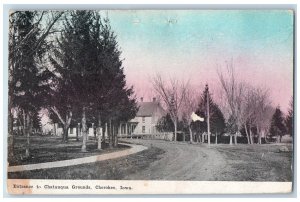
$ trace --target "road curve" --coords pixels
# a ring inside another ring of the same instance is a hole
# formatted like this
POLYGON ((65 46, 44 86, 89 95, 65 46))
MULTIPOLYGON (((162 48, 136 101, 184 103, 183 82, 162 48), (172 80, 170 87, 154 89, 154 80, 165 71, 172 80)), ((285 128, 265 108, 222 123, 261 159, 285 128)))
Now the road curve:
POLYGON ((130 140, 126 139, 124 140, 135 144, 141 144, 147 147, 156 147, 164 150, 166 152, 161 155, 161 159, 150 164, 150 166, 143 170, 129 175, 124 179, 131 180, 198 180, 205 181, 218 180, 222 180, 218 178, 227 164, 222 155, 216 149, 210 148, 206 145, 203 144, 199 145, 193 145, 186 143, 182 143, 170 142, 159 140, 152 140, 134 139, 130 140))
POLYGON ((118 158, 126 156, 140 152, 148 148, 146 147, 141 145, 127 144, 121 143, 124 145, 131 146, 129 147, 131 148, 120 151, 92 156, 73 159, 65 160, 50 162, 41 163, 24 165, 14 166, 9 166, 7 169, 8 172, 18 172, 34 170, 42 169, 55 168, 62 167, 71 166, 90 163, 107 160, 118 158))

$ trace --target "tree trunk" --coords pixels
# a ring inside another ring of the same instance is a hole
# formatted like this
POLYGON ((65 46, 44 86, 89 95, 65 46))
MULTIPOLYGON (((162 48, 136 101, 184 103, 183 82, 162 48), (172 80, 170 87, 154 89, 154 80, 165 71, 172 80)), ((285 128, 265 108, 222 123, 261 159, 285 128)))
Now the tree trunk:
POLYGON ((115 135, 114 122, 112 122, 112 128, 111 126, 112 130, 111 132, 112 140, 112 145, 114 148, 115 144, 115 135))
POLYGON ((79 141, 80 125, 80 123, 77 124, 76 135, 76 141, 79 141))
POLYGON ((265 143, 268 143, 267 138, 267 134, 269 133, 266 133, 264 137, 265 143))
POLYGON ((112 148, 113 144, 112 146, 112 122, 110 118, 109 120, 109 129, 108 134, 109 144, 109 148, 112 148))
POLYGON ((203 143, 205 142, 205 137, 204 139, 205 135, 205 133, 203 131, 202 136, 201 140, 202 138, 201 143, 203 143))
POLYGON ((25 129, 26 133, 27 140, 26 147, 25 156, 28 157, 30 156, 30 129, 29 131, 30 125, 30 118, 28 113, 26 116, 26 124, 27 128, 25 129))
POLYGON ((116 136, 115 131, 115 126, 113 122, 112 127, 112 143, 114 148, 116 146, 115 143, 116 136))
POLYGON ((193 136, 192 131, 190 126, 189 125, 189 129, 190 139, 190 143, 193 143, 193 136))
MULTIPOLYGON (((261 143, 262 145, 262 138, 264 137, 265 140, 265 130, 263 130, 265 129, 261 130, 261 141, 260 139, 261 143)), ((266 141, 265 142, 266 144, 266 141)))
POLYGON ((101 121, 101 117, 99 112, 98 115, 98 126, 96 130, 97 135, 98 139, 97 148, 98 150, 102 150, 102 146, 101 144, 102 140, 101 142, 102 136, 102 130, 101 123, 102 125, 101 121))
POLYGON ((251 125, 249 129, 250 135, 250 140, 251 144, 254 144, 254 142, 252 134, 251 125))
POLYGON ((247 138, 247 143, 250 144, 250 140, 249 135, 247 128, 247 124, 244 124, 244 126, 247 138))
POLYGON ((106 122, 105 125, 103 136, 103 140, 102 140, 104 144, 106 141, 106 137, 108 137, 108 125, 106 122))
POLYGON ((81 150, 82 152, 86 152, 87 150, 86 151, 87 137, 87 132, 86 117, 86 111, 85 107, 83 107, 82 118, 82 134, 83 142, 81 150))
POLYGON ((282 135, 280 135, 279 137, 279 141, 281 144, 282 140, 282 135))
POLYGON ((65 142, 66 140, 66 133, 68 132, 65 126, 65 124, 63 127, 62 140, 60 141, 65 142))
POLYGON ((236 146, 237 144, 237 137, 238 133, 237 131, 234 135, 234 142, 236 146))
POLYGON ((96 143, 97 141, 97 136, 96 127, 94 123, 92 123, 92 129, 95 141, 96 143))
POLYGON ((54 122, 53 127, 53 132, 54 136, 58 135, 56 133, 56 124, 54 122))
MULTIPOLYGON (((8 121, 9 137, 9 146, 10 150, 9 151, 9 156, 12 157, 14 156, 14 138, 13 123, 13 115, 11 111, 11 107, 9 107, 9 109, 8 114, 9 112, 8 121)), ((9 102, 10 104, 10 99, 9 102)))
POLYGON ((232 145, 232 134, 230 134, 230 143, 228 144, 232 145))
POLYGON ((26 131, 27 126, 26 123, 26 114, 24 110, 23 111, 23 136, 27 137, 26 136, 27 134, 26 131))
POLYGON ((257 128, 258 140, 258 144, 261 144, 261 131, 259 129, 258 125, 255 127, 257 128))
MULTIPOLYGON (((118 126, 114 126, 114 147, 117 147, 118 145, 118 135, 117 130, 118 132, 117 127, 118 126)), ((117 123, 117 125, 118 125, 118 124, 117 123)))
POLYGON ((68 132, 69 128, 69 123, 68 125, 69 120, 69 116, 67 113, 65 119, 66 117, 65 122, 65 123, 63 127, 64 128, 63 132, 64 130, 63 138, 63 142, 66 142, 64 143, 68 142, 68 134, 69 130, 68 132))
POLYGON ((65 141, 67 144, 68 140, 69 130, 69 126, 67 126, 65 137, 65 141))
POLYGON ((174 141, 177 141, 177 120, 175 120, 174 123, 174 141))
POLYGON ((218 144, 218 133, 216 131, 215 138, 215 144, 218 144))

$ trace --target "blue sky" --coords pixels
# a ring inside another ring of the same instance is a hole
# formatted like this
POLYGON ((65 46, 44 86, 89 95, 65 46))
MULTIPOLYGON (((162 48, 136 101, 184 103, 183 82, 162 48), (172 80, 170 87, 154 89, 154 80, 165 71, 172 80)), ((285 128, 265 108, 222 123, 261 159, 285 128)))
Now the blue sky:
POLYGON ((240 79, 256 85, 260 85, 270 89, 273 105, 280 105, 285 111, 292 94, 293 64, 293 11, 283 10, 171 10, 161 11, 157 10, 147 11, 143 10, 127 11, 116 10, 107 12, 112 27, 116 34, 122 52, 122 57, 125 58, 124 65, 128 83, 134 85, 139 96, 146 96, 151 93, 150 89, 149 77, 157 72, 168 76, 189 78, 195 86, 204 85, 207 81, 216 95, 218 90, 216 68, 225 66, 226 61, 232 60, 240 79))

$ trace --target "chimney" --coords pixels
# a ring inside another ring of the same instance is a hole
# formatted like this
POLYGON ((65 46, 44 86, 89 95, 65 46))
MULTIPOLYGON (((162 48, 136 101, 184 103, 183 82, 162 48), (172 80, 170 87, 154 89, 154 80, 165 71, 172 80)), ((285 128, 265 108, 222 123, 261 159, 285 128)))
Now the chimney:
POLYGON ((142 98, 141 96, 140 101, 143 102, 143 97, 142 98))
POLYGON ((153 102, 156 102, 156 97, 153 97, 153 102))

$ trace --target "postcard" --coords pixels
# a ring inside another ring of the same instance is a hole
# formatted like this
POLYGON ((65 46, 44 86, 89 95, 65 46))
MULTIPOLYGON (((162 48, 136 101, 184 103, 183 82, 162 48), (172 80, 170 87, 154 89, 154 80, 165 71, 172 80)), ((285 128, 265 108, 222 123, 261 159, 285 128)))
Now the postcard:
POLYGON ((10 10, 8 34, 8 81, 7 190, 9 194, 231 194, 289 193, 293 190, 294 98, 294 11, 282 9, 254 10, 220 10, 189 10, 10 10))

